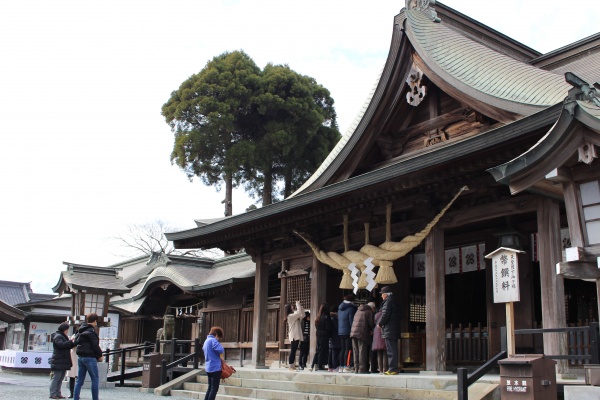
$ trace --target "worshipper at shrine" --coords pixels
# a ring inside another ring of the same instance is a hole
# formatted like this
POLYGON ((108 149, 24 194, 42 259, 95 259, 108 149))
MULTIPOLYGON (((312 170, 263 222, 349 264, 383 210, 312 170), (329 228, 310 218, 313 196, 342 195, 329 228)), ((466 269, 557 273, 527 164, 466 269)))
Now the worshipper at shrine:
POLYGON ((382 336, 382 331, 379 325, 380 318, 382 313, 381 308, 374 316, 375 321, 375 325, 373 334, 373 338, 372 349, 376 353, 377 365, 378 370, 379 374, 383 374, 388 368, 388 363, 385 340, 382 336))
POLYGON ((286 304, 285 307, 286 321, 288 324, 288 338, 291 344, 291 348, 288 362, 290 370, 294 371, 296 370, 295 363, 296 353, 300 343, 304 339, 302 321, 305 315, 304 309, 299 301, 296 301, 295 311, 290 303, 286 304))
POLYGON ((310 348, 310 311, 305 309, 305 316, 302 321, 303 327, 303 340, 300 344, 299 366, 298 369, 303 371, 306 367, 310 348))
POLYGON ((381 293, 383 301, 381 307, 382 313, 379 322, 382 332, 382 336, 385 340, 388 359, 389 369, 384 373, 387 375, 396 375, 399 373, 398 368, 398 340, 400 336, 400 331, 401 311, 399 306, 396 302, 391 288, 390 286, 386 286, 381 289, 381 293))
POLYGON ((352 340, 354 360, 354 373, 369 373, 368 367, 370 351, 370 337, 373 332, 374 324, 373 309, 368 304, 363 304, 359 306, 354 318, 351 330, 350 336, 352 340))
POLYGON ((338 307, 334 306, 330 313, 332 324, 332 335, 329 341, 328 371, 333 372, 338 369, 339 363, 339 355, 341 347, 341 343, 338 334, 338 319, 337 315, 338 307))
POLYGON ((352 350, 352 343, 350 337, 350 332, 357 306, 353 304, 354 298, 355 298, 353 293, 344 296, 343 302, 338 307, 338 334, 341 344, 339 368, 339 372, 351 372, 351 368, 353 367, 353 362, 349 354, 352 350))
POLYGON ((99 400, 99 375, 97 362, 103 362, 103 356, 99 344, 99 338, 96 331, 98 322, 98 315, 93 313, 86 315, 86 321, 79 327, 77 334, 79 338, 75 340, 77 343, 78 367, 78 374, 74 390, 74 399, 79 400, 81 389, 84 383, 87 374, 89 373, 91 382, 91 386, 92 400, 99 400))
POLYGON ((316 316, 315 321, 317 344, 316 351, 311 366, 311 371, 324 370, 326 365, 329 351, 329 338, 331 337, 333 328, 330 316, 329 304, 325 303, 322 303, 319 309, 318 315, 316 316))

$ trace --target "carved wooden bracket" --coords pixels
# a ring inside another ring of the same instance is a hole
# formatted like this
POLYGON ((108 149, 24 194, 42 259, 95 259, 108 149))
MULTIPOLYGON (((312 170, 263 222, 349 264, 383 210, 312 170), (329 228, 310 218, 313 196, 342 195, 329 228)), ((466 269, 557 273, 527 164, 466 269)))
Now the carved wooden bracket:
POLYGON ((417 66, 413 65, 406 81, 410 88, 410 91, 407 93, 406 98, 409 105, 415 106, 419 105, 424 98, 426 94, 426 86, 421 86, 421 82, 423 75, 423 73, 417 66))
POLYGON ((592 163, 595 158, 598 158, 597 151, 595 145, 590 143, 586 142, 578 148, 579 161, 588 164, 588 165, 592 163))

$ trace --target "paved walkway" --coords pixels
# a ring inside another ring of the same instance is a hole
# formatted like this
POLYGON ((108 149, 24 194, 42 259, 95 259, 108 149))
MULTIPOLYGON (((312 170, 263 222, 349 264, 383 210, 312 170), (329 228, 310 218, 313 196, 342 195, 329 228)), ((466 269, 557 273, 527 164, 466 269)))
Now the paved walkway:
MULTIPOLYGON (((23 374, 4 371, 0 370, 0 399, 5 400, 49 399, 49 386, 50 382, 49 375, 29 374, 23 374)), ((100 400, 139 400, 143 399, 150 400, 158 400, 162 398, 153 394, 140 392, 139 388, 129 387, 117 387, 113 388, 107 389, 100 388, 100 400)), ((91 400, 91 390, 88 388, 81 391, 81 399, 91 400)), ((69 396, 68 383, 63 382, 62 389, 63 396, 69 396)), ((168 400, 184 400, 187 398, 176 396, 171 396, 168 400)))

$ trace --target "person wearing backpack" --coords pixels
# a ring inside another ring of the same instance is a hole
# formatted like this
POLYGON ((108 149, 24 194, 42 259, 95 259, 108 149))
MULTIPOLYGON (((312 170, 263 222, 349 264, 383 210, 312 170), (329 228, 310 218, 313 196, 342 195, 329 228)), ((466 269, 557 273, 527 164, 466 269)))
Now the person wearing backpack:
POLYGON ((74 399, 79 400, 81 389, 84 383, 86 375, 89 373, 91 381, 92 400, 98 400, 99 396, 99 375, 97 362, 103 362, 103 356, 99 344, 99 337, 96 331, 98 323, 98 315, 94 313, 86 315, 86 322, 83 323, 78 330, 77 348, 76 352, 78 356, 78 374, 74 390, 74 399))
POLYGON ((71 368, 72 364, 70 354, 70 350, 76 345, 71 341, 70 341, 67 335, 69 328, 69 324, 65 322, 60 324, 57 331, 53 336, 53 350, 51 366, 52 377, 50 387, 50 399, 62 399, 66 398, 61 393, 61 386, 67 371, 71 368))

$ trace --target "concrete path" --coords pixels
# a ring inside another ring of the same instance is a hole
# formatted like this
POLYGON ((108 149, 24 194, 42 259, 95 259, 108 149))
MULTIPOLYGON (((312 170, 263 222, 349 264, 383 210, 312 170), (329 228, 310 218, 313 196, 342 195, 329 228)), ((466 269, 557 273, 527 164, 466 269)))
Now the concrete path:
MULTIPOLYGON (((29 374, 24 374, 2 371, 0 369, 0 400, 16 400, 49 399, 49 386, 50 382, 49 375, 29 374)), ((136 387, 126 387, 124 388, 116 387, 114 388, 100 389, 100 400, 121 400, 125 399, 130 400, 157 400, 162 398, 151 393, 143 393, 136 387)), ((89 388, 81 391, 81 399, 91 400, 91 392, 89 388)), ((62 389, 63 396, 69 396, 68 383, 63 382, 62 389)), ((172 396, 168 400, 189 400, 189 398, 172 396)))

